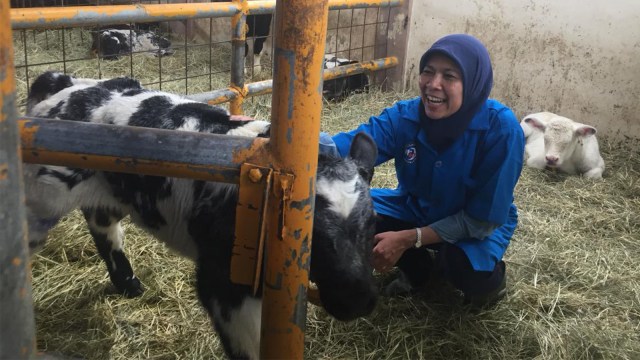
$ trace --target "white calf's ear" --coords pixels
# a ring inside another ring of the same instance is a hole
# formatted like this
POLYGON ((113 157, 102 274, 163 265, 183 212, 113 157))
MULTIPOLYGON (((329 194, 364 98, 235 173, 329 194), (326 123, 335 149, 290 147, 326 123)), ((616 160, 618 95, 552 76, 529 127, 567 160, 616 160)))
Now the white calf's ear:
POLYGON ((543 131, 545 130, 545 126, 542 121, 534 117, 526 117, 523 121, 531 126, 540 130, 543 131))
POLYGON ((579 125, 576 129, 575 131, 578 136, 583 137, 587 137, 593 135, 595 135, 597 131, 594 127, 586 125, 579 125))

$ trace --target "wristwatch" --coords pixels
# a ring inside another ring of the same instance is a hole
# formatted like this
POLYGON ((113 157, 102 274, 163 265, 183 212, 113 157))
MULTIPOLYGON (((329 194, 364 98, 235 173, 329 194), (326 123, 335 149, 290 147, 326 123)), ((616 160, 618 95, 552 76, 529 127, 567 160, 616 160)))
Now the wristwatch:
POLYGON ((420 227, 416 227, 416 238, 415 245, 414 243, 415 248, 419 248, 422 247, 422 232, 420 227))

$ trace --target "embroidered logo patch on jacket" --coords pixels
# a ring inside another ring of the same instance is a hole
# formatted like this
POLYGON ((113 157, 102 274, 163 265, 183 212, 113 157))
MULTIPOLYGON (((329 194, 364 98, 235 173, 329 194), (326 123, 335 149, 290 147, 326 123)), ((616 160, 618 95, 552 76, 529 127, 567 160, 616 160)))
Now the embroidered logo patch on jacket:
POLYGON ((411 143, 406 145, 404 153, 404 158, 405 162, 409 163, 413 163, 416 160, 417 156, 417 150, 415 145, 411 143))

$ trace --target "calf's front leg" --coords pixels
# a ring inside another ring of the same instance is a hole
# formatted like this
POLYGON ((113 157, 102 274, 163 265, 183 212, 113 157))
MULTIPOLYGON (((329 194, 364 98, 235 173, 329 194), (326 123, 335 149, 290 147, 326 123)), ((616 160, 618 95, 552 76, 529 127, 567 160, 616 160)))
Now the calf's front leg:
POLYGON ((124 233, 122 228, 120 222, 124 216, 118 212, 103 209, 89 208, 83 208, 82 211, 88 225, 91 234, 98 251, 105 263, 111 280, 113 284, 119 292, 128 297, 136 297, 141 295, 144 290, 139 280, 134 274, 130 263, 124 252, 123 247, 124 233))

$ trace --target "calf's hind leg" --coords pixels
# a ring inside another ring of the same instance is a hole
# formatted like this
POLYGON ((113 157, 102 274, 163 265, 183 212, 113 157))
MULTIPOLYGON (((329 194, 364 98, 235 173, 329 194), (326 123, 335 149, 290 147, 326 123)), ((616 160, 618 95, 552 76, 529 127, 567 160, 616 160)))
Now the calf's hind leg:
POLYGON ((261 315, 262 303, 260 299, 250 296, 250 287, 232 284, 229 279, 229 271, 219 271, 220 267, 212 261, 213 257, 207 260, 203 259, 198 260, 197 275, 197 291, 200 301, 209 314, 227 355, 230 359, 259 359, 260 345, 261 315))
POLYGON ((90 232, 100 255, 106 264, 109 275, 112 282, 118 291, 128 297, 135 297, 143 294, 143 287, 139 280, 134 274, 130 263, 123 251, 123 244, 124 234, 120 222, 124 216, 116 211, 109 211, 104 209, 84 208, 82 211, 88 225, 90 232))

